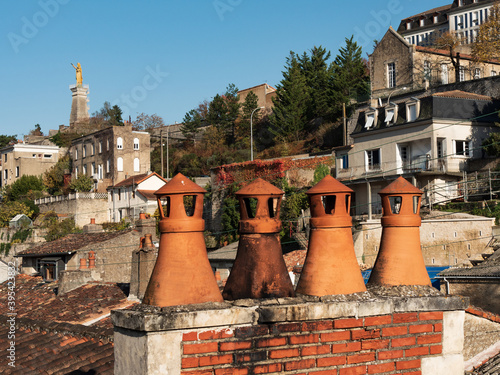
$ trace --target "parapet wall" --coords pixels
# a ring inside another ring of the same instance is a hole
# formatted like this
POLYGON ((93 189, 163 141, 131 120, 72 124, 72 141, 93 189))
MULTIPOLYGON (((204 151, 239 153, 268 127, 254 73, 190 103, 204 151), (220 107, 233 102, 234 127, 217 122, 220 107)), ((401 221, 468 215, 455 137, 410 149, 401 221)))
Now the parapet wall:
MULTIPOLYGON (((432 375, 463 374, 463 325, 467 301, 457 297, 445 297, 432 293, 426 297, 390 297, 369 292, 323 298, 305 297, 259 300, 252 300, 159 308, 139 304, 135 310, 112 311, 112 319, 115 326, 115 374, 175 374, 194 375, 255 374, 280 372, 286 374, 413 374, 432 375)), ((404 287, 415 291, 417 287, 404 287)), ((423 294, 417 291, 414 295, 423 294)))

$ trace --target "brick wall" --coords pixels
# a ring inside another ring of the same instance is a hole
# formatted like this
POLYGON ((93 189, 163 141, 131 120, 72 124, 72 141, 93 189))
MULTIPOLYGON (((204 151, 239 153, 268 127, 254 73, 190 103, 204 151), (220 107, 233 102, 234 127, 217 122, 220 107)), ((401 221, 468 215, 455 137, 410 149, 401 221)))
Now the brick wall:
POLYGON ((407 374, 420 374, 421 357, 442 354, 442 312, 417 312, 375 316, 356 319, 352 318, 251 326, 228 329, 188 332, 183 334, 182 349, 182 375, 194 375, 257 374, 279 372, 294 374, 298 372, 313 374, 391 374, 395 371, 407 374))

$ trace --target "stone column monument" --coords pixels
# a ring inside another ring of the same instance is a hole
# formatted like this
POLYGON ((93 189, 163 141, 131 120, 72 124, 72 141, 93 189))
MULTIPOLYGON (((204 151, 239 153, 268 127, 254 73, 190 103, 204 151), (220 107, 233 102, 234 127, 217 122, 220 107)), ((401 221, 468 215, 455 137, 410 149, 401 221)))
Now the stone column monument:
POLYGON ((76 85, 70 85, 70 89, 72 93, 72 103, 71 110, 70 119, 69 123, 70 127, 74 126, 76 123, 85 122, 89 119, 88 107, 87 102, 88 104, 87 94, 88 96, 88 85, 82 85, 82 69, 80 63, 77 63, 77 67, 72 64, 76 71, 76 85))

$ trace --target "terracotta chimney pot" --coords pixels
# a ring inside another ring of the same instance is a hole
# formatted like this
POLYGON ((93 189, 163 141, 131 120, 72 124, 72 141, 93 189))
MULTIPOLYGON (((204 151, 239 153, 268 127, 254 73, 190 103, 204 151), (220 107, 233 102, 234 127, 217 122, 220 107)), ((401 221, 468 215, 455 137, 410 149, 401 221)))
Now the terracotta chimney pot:
MULTIPOLYGON (((211 302, 219 302, 223 300, 213 272, 208 259, 203 233, 205 226, 202 217, 203 201, 205 190, 179 173, 155 193, 157 197, 161 219, 159 224, 160 236, 160 243, 158 255, 144 298, 143 303, 160 307, 211 302), (186 203, 187 197, 191 198, 190 206, 186 203)), ((145 236, 145 247, 148 240, 148 235, 145 236)))
POLYGON ((280 204, 284 192, 266 181, 259 178, 240 190, 235 194, 239 198, 241 219, 239 225, 240 240, 235 261, 223 292, 224 298, 230 300, 246 298, 262 298, 294 296, 293 286, 283 258, 279 235, 281 228, 281 222, 279 218, 280 204))
POLYGON ((80 258, 80 265, 79 269, 87 269, 87 259, 85 258, 80 258))
POLYGON ((91 218, 90 220, 90 224, 95 224, 95 218, 91 218))
POLYGON ((379 252, 369 280, 369 284, 394 286, 399 285, 432 285, 426 269, 421 249, 419 228, 421 224, 421 219, 419 215, 422 191, 414 186, 402 177, 400 177, 379 192, 382 201, 383 215, 381 222, 383 228, 379 252))
POLYGON ((316 296, 347 294, 367 291, 355 254, 351 230, 352 220, 349 214, 352 190, 335 179, 328 175, 307 192, 309 199, 311 211, 309 244, 306 258, 296 291, 298 293, 316 296))
POLYGON ((89 254, 89 268, 91 269, 95 268, 95 253, 94 251, 90 251, 89 254))

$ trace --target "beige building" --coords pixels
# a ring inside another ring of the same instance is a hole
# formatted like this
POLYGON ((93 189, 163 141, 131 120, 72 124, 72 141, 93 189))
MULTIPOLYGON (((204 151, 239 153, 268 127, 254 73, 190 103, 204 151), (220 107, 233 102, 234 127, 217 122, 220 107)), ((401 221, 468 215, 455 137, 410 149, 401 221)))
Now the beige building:
POLYGON ((242 90, 238 91, 239 99, 239 103, 243 104, 248 94, 252 92, 256 95, 258 99, 257 104, 258 107, 265 107, 265 111, 266 113, 270 112, 274 106, 272 98, 276 96, 276 89, 266 83, 259 85, 242 90))
POLYGON ((106 192, 106 188, 119 182, 131 175, 145 173, 150 170, 150 135, 146 132, 133 131, 131 125, 114 126, 83 136, 72 141, 70 152, 73 161, 72 172, 73 178, 77 178, 79 175, 84 174, 93 178, 97 185, 97 192, 106 192))
POLYGON ((60 157, 64 155, 65 149, 62 149, 57 146, 43 145, 38 145, 20 143, 5 147, 0 150, 0 154, 2 170, 0 182, 2 187, 9 185, 14 182, 23 175, 31 175, 40 176, 56 164, 60 157))
MULTIPOLYGON (((455 78, 455 69, 449 55, 449 51, 411 44, 390 27, 370 56, 370 74, 372 95, 373 99, 390 97, 392 93, 407 91, 425 90, 430 87, 458 82, 455 78)), ((461 53, 460 57, 459 82, 479 79, 498 75, 500 68, 500 62, 478 63, 473 60, 472 56, 461 53)))

